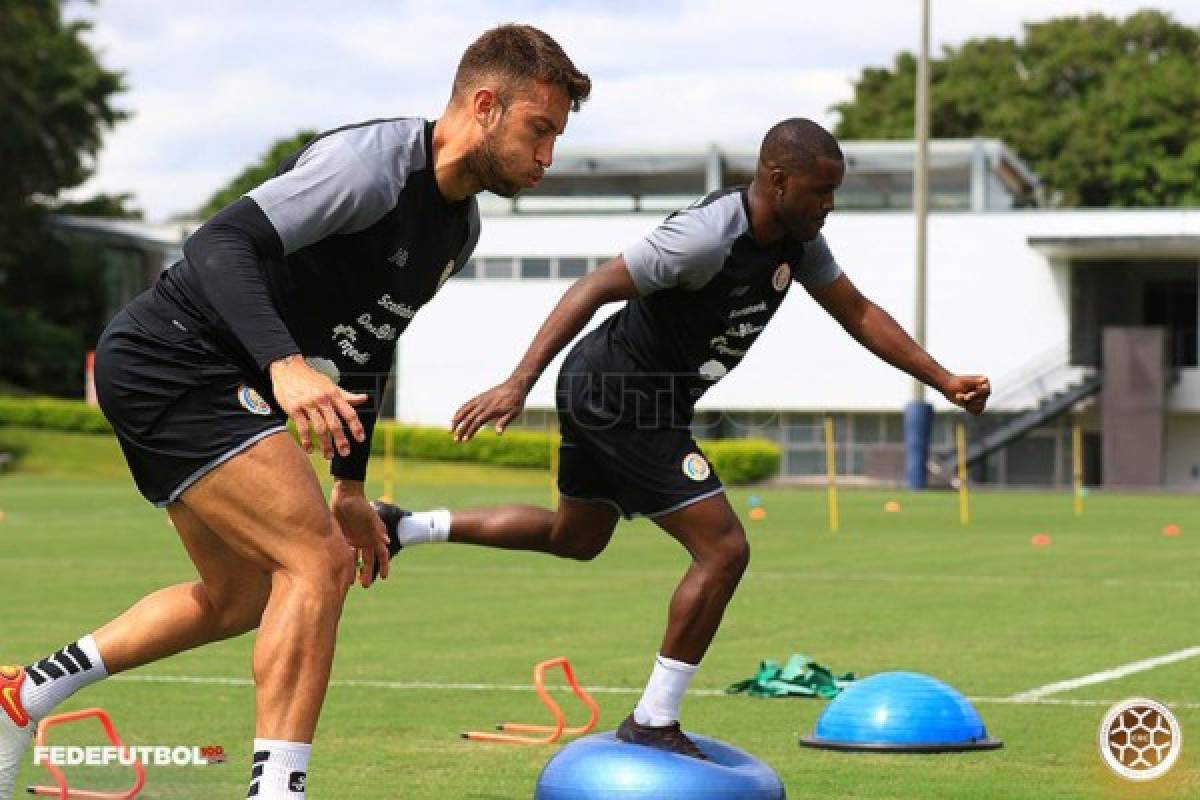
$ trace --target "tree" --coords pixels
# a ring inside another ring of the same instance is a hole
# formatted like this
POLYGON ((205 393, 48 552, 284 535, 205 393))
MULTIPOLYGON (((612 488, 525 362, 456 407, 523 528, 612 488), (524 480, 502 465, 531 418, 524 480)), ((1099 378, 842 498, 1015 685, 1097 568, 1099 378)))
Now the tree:
POLYGON ((258 161, 247 167, 228 184, 215 192, 205 204, 195 213, 202 218, 210 217, 222 208, 273 176, 280 162, 309 144, 317 135, 316 131, 302 130, 291 136, 279 139, 272 144, 258 161))
MULTIPOLYGON (((1023 39, 991 38, 970 40, 958 48, 948 47, 931 64, 931 127, 934 137, 949 138, 983 136, 1004 139, 1040 175, 1050 196, 1065 206, 1174 206, 1200 203, 1200 72, 1200 30, 1177 24, 1168 14, 1143 10, 1122 20, 1096 14, 1026 24, 1023 39)), ((841 138, 912 138, 916 58, 905 51, 897 56, 892 68, 865 68, 855 86, 854 100, 834 106, 841 118, 835 132, 841 138)))
MULTIPOLYGON (((85 22, 63 23, 59 0, 25 0, 0 3, 0 378, 50 393, 77 393, 81 390, 83 350, 94 341, 104 323, 104 293, 98 289, 103 270, 103 254, 51 235, 45 224, 59 191, 81 184, 89 175, 104 134, 127 115, 110 104, 113 97, 123 89, 121 74, 104 68, 82 37, 89 27, 85 22)), ((93 200, 89 209, 130 212, 121 196, 93 200)))

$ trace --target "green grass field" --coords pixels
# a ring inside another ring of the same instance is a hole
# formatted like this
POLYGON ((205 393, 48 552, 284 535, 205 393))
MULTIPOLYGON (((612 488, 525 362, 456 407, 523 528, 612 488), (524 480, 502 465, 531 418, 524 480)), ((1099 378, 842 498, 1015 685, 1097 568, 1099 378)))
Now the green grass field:
MULTIPOLYGON (((753 549, 751 566, 694 687, 712 691, 754 673, 760 660, 803 652, 841 673, 908 669, 934 674, 974 698, 990 732, 1006 741, 1000 751, 946 756, 863 756, 799 749, 796 737, 809 732, 826 701, 693 695, 684 703, 684 727, 732 742, 764 759, 781 774, 791 798, 1183 798, 1200 794, 1200 661, 1193 659, 1024 704, 997 702, 1018 692, 1200 645, 1200 506, 1193 497, 1091 495, 1081 519, 1063 494, 975 493, 972 526, 960 528, 955 495, 844 491, 840 534, 827 532, 823 492, 757 489, 768 518, 746 523, 753 549), (1109 703, 1140 694, 1173 704, 1189 740, 1173 772, 1153 784, 1132 784, 1111 774, 1096 754, 1096 729, 1109 703), (1034 533, 1050 534, 1050 547, 1031 547, 1034 533), (896 496, 902 512, 885 514, 883 504, 896 496), (1168 523, 1181 525, 1182 536, 1162 536, 1168 523)), ((623 523, 609 551, 591 564, 457 546, 425 546, 402 554, 387 585, 352 592, 342 626, 334 678, 318 733, 309 786, 313 798, 434 798, 482 800, 531 797, 539 770, 556 749, 464 742, 458 732, 504 720, 538 721, 545 716, 533 692, 500 687, 528 684, 535 661, 566 655, 585 685, 628 689, 598 694, 602 729, 612 729, 634 704, 659 642, 667 599, 686 563, 683 551, 649 523, 623 523), (413 684, 495 684, 495 689, 412 688, 413 684)), ((0 663, 37 658, 97 626, 154 588, 191 578, 190 566, 164 516, 137 496, 113 443, 106 438, 0 430, 0 448, 26 451, 18 472, 0 476, 0 603, 0 663)), ((168 660, 93 687, 69 701, 66 708, 103 705, 131 744, 221 745, 231 758, 226 765, 151 769, 143 798, 241 798, 247 782, 253 694, 248 682, 252 637, 247 636, 168 660)), ((549 477, 543 472, 401 462, 401 500, 411 507, 549 501, 549 477)), ((85 783, 114 786, 122 776, 97 768, 75 771, 85 783)), ((83 726, 55 741, 99 743, 98 730, 83 726)), ((750 490, 731 492, 735 507, 746 512, 750 490)), ((44 775, 29 764, 22 782, 42 781, 44 775)), ((564 693, 564 708, 579 713, 564 693)))

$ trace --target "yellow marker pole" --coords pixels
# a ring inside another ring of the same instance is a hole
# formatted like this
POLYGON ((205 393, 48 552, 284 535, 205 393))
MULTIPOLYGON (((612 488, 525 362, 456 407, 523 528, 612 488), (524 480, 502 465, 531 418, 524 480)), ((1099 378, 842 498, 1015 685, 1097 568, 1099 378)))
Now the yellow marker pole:
POLYGON ((836 533, 839 529, 839 515, 836 473, 836 458, 834 436, 834 423, 831 415, 825 415, 824 422, 824 436, 826 448, 827 480, 828 485, 827 494, 827 502, 829 514, 829 525, 831 533, 836 533))
POLYGON ((959 422, 956 426, 956 439, 958 463, 960 524, 967 527, 970 521, 969 502, 969 492, 967 476, 965 426, 959 422))
POLYGON ((1076 516, 1081 516, 1083 512, 1083 467, 1082 434, 1080 423, 1074 422, 1072 430, 1073 473, 1074 512, 1076 516))
POLYGON ((384 455, 383 478, 383 491, 381 499, 385 502, 393 502, 394 478, 394 444, 395 424, 394 419, 391 424, 386 424, 384 432, 384 455))

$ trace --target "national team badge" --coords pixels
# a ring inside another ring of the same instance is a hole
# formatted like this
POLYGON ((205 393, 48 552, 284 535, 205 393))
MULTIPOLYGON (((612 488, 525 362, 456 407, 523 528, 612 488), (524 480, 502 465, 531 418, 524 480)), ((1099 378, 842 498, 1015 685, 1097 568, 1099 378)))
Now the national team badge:
POLYGON ((779 265, 772 277, 772 285, 775 290, 781 292, 786 289, 792 277, 792 273, 790 265, 786 262, 779 265))
POLYGON ((685 475, 693 481, 700 482, 705 480, 710 476, 711 472, 710 466, 704 457, 700 453, 694 452, 687 455, 683 461, 682 466, 682 470, 685 475))
POLYGON ((243 408, 251 413, 264 416, 272 413, 271 407, 256 390, 245 385, 240 385, 237 391, 239 401, 243 408))

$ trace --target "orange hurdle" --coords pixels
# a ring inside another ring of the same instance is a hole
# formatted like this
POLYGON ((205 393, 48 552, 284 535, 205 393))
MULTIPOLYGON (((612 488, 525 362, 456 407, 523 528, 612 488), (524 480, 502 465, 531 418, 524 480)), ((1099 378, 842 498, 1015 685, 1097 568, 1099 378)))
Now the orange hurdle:
POLYGON ((544 705, 549 709, 555 720, 555 725, 544 725, 521 723, 503 723, 496 726, 498 731, 546 734, 542 736, 522 736, 511 733, 498 733, 479 731, 462 732, 461 737, 473 740, 517 744, 552 744, 564 735, 575 736, 587 733, 595 727, 599 718, 599 709, 596 703, 578 683, 568 660, 564 656, 541 662, 534 667, 534 687, 544 705), (559 706, 550 696, 545 686, 544 675, 547 668, 560 666, 571 691, 590 709, 590 717, 586 723, 577 727, 567 727, 564 714, 559 706))
MULTIPOLYGON (((43 764, 57 785, 53 787, 47 786, 30 786, 27 791, 33 795, 56 797, 60 800, 133 800, 145 786, 145 770, 140 761, 135 759, 132 765, 135 775, 134 786, 123 792, 107 792, 69 788, 66 777, 57 766, 47 762, 43 764)), ((95 717, 99 721, 110 743, 118 748, 125 746, 117 733, 109 715, 102 708, 91 708, 47 717, 39 723, 36 739, 36 747, 45 747, 49 727, 95 717)))

